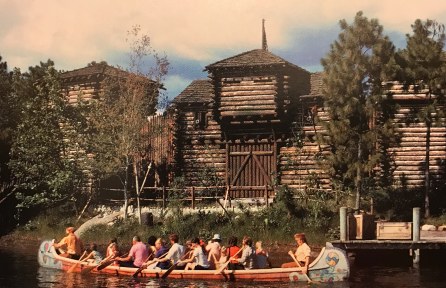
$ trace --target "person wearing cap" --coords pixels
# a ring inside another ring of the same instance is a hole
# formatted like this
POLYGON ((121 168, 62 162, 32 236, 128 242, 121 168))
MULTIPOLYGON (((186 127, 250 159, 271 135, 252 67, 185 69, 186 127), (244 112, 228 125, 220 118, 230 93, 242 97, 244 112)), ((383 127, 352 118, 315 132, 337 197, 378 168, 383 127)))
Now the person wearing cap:
POLYGON ((205 249, 208 254, 208 261, 210 262, 212 270, 213 269, 215 269, 220 259, 221 255, 221 239, 220 234, 214 234, 213 238, 209 241, 205 248, 205 249))
POLYGON ((142 244, 141 240, 139 236, 134 236, 132 240, 132 244, 133 244, 129 252, 127 257, 117 257, 114 259, 119 262, 120 266, 127 267, 135 267, 139 268, 145 262, 148 257, 148 250, 147 246, 143 243, 142 244))
POLYGON ((76 228, 72 227, 67 227, 66 230, 67 236, 64 237, 61 241, 57 243, 53 243, 53 246, 57 249, 61 248, 62 249, 66 250, 64 253, 60 254, 60 256, 77 260, 79 260, 80 257, 82 252, 82 243, 80 239, 74 234, 76 228))

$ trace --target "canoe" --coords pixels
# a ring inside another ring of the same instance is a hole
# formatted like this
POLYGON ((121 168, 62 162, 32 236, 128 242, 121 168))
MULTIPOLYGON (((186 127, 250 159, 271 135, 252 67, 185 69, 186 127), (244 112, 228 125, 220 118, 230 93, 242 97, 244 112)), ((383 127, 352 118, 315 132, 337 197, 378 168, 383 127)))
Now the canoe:
MULTIPOLYGON (((306 276, 300 267, 290 268, 277 268, 242 270, 223 270, 220 274, 213 270, 173 270, 168 276, 169 279, 190 279, 205 280, 238 281, 257 281, 264 282, 266 281, 285 282, 308 281, 308 277, 315 282, 330 282, 343 281, 349 278, 350 266, 345 251, 332 246, 331 243, 327 243, 322 249, 317 258, 310 264, 308 273, 306 276)), ((45 240, 41 244, 38 251, 38 262, 43 267, 78 272, 91 270, 91 273, 107 273, 115 275, 131 276, 136 272, 137 268, 122 267, 111 265, 99 271, 92 269, 95 264, 70 259, 59 256, 52 245, 53 241, 49 240, 45 240)), ((168 270, 154 269, 143 269, 137 277, 160 278, 168 270)))

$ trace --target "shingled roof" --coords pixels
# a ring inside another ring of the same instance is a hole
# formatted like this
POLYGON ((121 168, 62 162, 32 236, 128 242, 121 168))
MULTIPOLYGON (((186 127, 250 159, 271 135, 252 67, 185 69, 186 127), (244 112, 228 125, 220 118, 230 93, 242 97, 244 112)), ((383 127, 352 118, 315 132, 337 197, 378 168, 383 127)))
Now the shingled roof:
POLYGON ((97 63, 93 64, 89 64, 88 66, 81 68, 61 73, 60 77, 63 82, 68 82, 81 79, 83 80, 92 78, 93 77, 98 77, 102 75, 120 75, 124 77, 129 74, 128 72, 109 65, 105 63, 97 63))
POLYGON ((209 103, 213 100, 214 92, 213 86, 210 80, 204 79, 195 80, 189 85, 177 96, 172 100, 172 104, 187 103, 209 103))
POLYGON ((222 68, 252 67, 259 66, 267 66, 276 65, 289 66, 305 70, 287 61, 280 57, 275 55, 268 51, 263 49, 256 49, 249 51, 222 60, 206 66, 205 70, 212 70, 222 68))

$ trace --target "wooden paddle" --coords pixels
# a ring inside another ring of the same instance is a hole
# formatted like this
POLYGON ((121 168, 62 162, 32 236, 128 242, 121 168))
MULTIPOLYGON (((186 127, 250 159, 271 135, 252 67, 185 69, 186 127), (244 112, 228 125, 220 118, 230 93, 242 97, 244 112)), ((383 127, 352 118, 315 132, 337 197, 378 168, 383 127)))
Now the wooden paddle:
POLYGON ((230 261, 234 260, 234 257, 238 255, 241 251, 243 251, 245 247, 244 247, 240 249, 237 253, 230 257, 228 258, 230 259, 221 266, 220 267, 214 274, 220 274, 227 266, 230 262, 230 261))
POLYGON ((71 266, 67 271, 69 273, 75 272, 74 271, 80 263, 84 256, 86 255, 87 251, 84 251, 84 252, 76 263, 71 266))
MULTIPOLYGON (((145 267, 146 262, 149 260, 153 253, 153 252, 152 250, 150 254, 143 263, 132 276, 132 277, 136 278, 141 271, 147 267, 146 265, 145 267)), ((164 254, 167 255, 167 254, 168 253, 164 254)))
MULTIPOLYGON (((289 253, 289 254, 293 259, 298 266, 298 267, 303 268, 299 261, 296 258, 294 254, 294 252, 293 254, 291 250, 289 253)), ((306 273, 303 273, 307 279, 308 281, 308 283, 314 283, 306 273)))
MULTIPOLYGON (((99 271, 103 270, 105 268, 110 265, 114 262, 116 257, 114 257, 111 259, 106 261, 98 266, 97 269, 99 271)), ((129 254, 127 253, 122 256, 123 257, 125 257, 129 254)))
MULTIPOLYGON (((86 274, 90 272, 103 263, 108 260, 112 258, 110 257, 113 255, 109 255, 111 256, 105 258, 101 261, 99 262, 101 263, 91 266, 89 266, 81 270, 82 275, 83 274, 86 274)), ((92 254, 91 252, 89 256, 92 254)), ((89 258, 88 256, 87 258, 89 258)))
POLYGON ((175 263, 167 270, 166 271, 161 277, 163 279, 167 278, 170 273, 176 268, 181 261, 185 259, 187 255, 188 255, 192 252, 194 251, 192 250, 189 251, 183 255, 179 261, 175 263))

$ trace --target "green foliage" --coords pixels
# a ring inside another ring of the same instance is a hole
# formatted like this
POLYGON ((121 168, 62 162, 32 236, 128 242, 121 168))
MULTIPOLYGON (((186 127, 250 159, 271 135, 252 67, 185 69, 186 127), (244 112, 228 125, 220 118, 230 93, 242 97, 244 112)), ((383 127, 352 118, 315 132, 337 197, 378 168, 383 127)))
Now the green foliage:
MULTIPOLYGON (((84 135, 88 137, 90 150, 93 155, 91 166, 94 179, 99 181, 112 176, 119 176, 124 189, 124 196, 127 206, 128 190, 131 186, 135 187, 137 198, 141 192, 139 180, 135 175, 140 175, 143 165, 142 160, 146 157, 147 141, 147 117, 155 113, 162 82, 168 71, 169 62, 166 57, 160 57, 151 46, 150 39, 147 35, 140 35, 140 26, 135 26, 128 33, 127 41, 130 47, 129 60, 129 67, 126 71, 107 66, 106 78, 102 83, 102 93, 90 103, 90 109, 88 129, 84 135), (154 57, 151 63, 145 61, 148 56, 154 57)), ((107 65, 103 63, 98 64, 94 63, 90 65, 107 65)))
POLYGON ((81 176, 81 169, 68 158, 68 142, 75 139, 65 138, 61 124, 70 121, 65 115, 67 104, 60 93, 59 76, 52 61, 48 59, 47 63, 42 63, 38 66, 30 68, 28 73, 21 74, 19 70, 14 71, 12 88, 20 108, 17 127, 14 133, 9 166, 16 180, 17 198, 19 202, 18 207, 20 209, 35 207, 36 208, 48 207, 59 201, 71 199, 77 191, 81 176))
POLYGON ((370 126, 370 121, 376 113, 383 111, 385 102, 381 83, 385 80, 390 79, 395 68, 393 59, 394 47, 387 36, 383 36, 383 27, 379 24, 377 19, 370 20, 363 16, 362 12, 358 12, 351 26, 344 20, 340 21, 341 32, 338 38, 331 46, 330 51, 322 61, 324 68, 324 104, 331 120, 321 122, 327 132, 327 137, 319 138, 329 147, 327 156, 324 160, 327 171, 334 181, 342 184, 342 190, 356 188, 356 206, 358 210, 362 184, 364 175, 373 174, 373 168, 379 164, 381 157, 376 140, 384 138, 390 141, 395 133, 391 119, 383 119, 370 126))
POLYGON ((443 50, 446 38, 444 25, 434 20, 430 20, 422 21, 418 18, 412 26, 413 35, 406 34, 407 44, 406 49, 398 51, 397 59, 400 66, 399 80, 403 82, 406 86, 413 85, 416 94, 422 90, 426 95, 425 102, 421 108, 414 110, 408 122, 412 122, 424 123, 426 127, 426 140, 425 145, 426 151, 424 173, 426 175, 425 184, 425 217, 430 217, 430 197, 431 189, 430 168, 430 134, 432 126, 440 126, 444 120, 444 100, 446 85, 446 64, 444 60, 445 54, 443 50))

